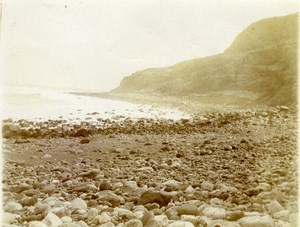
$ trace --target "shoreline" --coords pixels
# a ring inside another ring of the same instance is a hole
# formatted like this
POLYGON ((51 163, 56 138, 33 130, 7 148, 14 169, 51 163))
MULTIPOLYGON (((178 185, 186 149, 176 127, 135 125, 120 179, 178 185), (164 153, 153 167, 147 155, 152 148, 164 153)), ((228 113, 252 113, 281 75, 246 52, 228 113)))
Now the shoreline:
MULTIPOLYGON (((274 108, 260 109, 251 109, 216 106, 210 106, 206 109, 190 106, 186 110, 192 111, 193 117, 176 121, 168 119, 150 119, 144 118, 134 121, 129 118, 122 118, 118 120, 102 119, 95 125, 83 121, 73 126, 61 120, 39 122, 20 120, 3 121, 3 205, 7 224, 15 226, 51 226, 47 223, 55 220, 56 226, 64 226, 68 223, 80 227, 108 225, 121 227, 134 225, 147 226, 147 223, 155 223, 151 226, 169 226, 183 224, 187 226, 241 226, 245 223, 254 223, 254 226, 294 226, 297 221, 298 208, 297 201, 298 196, 297 139, 297 115, 287 110, 274 108)), ((155 105, 161 105, 168 101, 162 100, 155 105)), ((176 103, 176 99, 168 105, 176 103)))

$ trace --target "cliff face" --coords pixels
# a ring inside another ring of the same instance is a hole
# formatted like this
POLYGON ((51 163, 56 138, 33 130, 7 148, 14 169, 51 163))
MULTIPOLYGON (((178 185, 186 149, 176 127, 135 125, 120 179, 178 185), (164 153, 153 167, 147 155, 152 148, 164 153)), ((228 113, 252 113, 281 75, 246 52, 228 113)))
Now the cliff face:
POLYGON ((297 101, 297 87, 298 39, 297 35, 298 31, 298 14, 293 14, 288 16, 265 19, 252 24, 237 36, 230 47, 221 54, 213 56, 182 62, 166 68, 148 69, 134 73, 133 75, 126 77, 122 80, 120 86, 113 90, 114 93, 132 93, 155 94, 179 96, 187 96, 192 99, 207 103, 261 104, 276 105, 294 105, 297 101))

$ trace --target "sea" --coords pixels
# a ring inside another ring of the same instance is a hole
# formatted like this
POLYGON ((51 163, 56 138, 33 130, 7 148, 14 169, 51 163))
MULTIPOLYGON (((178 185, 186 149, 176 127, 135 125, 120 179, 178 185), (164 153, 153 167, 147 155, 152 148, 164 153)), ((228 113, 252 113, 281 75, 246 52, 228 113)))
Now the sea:
POLYGON ((119 116, 136 120, 141 118, 164 119, 169 119, 178 120, 182 118, 189 118, 189 115, 180 111, 168 108, 161 108, 148 105, 142 105, 121 101, 95 97, 72 94, 68 91, 50 88, 18 86, 6 86, 2 88, 1 110, 0 115, 3 120, 8 119, 19 120, 21 119, 35 121, 57 120, 61 119, 76 123, 82 121, 87 121, 96 122, 98 118, 107 119, 115 119, 119 116))

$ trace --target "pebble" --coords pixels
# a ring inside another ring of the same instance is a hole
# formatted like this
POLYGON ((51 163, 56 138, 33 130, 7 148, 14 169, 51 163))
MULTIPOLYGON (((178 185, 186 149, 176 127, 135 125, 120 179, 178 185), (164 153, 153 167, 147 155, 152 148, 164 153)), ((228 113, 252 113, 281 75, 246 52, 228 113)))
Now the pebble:
POLYGON ((85 201, 79 198, 77 198, 73 200, 71 204, 71 205, 73 209, 85 210, 87 209, 87 205, 85 201))
POLYGON ((275 219, 284 220, 282 221, 287 221, 289 220, 290 212, 291 211, 285 210, 281 210, 281 211, 274 213, 273 216, 275 219))
POLYGON ((166 226, 167 225, 169 221, 167 216, 165 215, 158 215, 154 216, 154 219, 158 222, 160 226, 166 226))
POLYGON ((6 212, 5 211, 2 217, 2 220, 3 224, 10 224, 14 222, 19 216, 20 218, 20 216, 16 214, 13 214, 6 212))
POLYGON ((65 216, 61 218, 61 221, 64 223, 72 223, 72 218, 68 216, 65 216))
POLYGON ((214 184, 208 181, 205 181, 201 183, 201 187, 203 190, 212 191, 214 188, 214 184))
POLYGON ((133 220, 128 220, 130 221, 126 222, 124 227, 143 227, 143 224, 140 220, 136 219, 131 219, 133 220))
POLYGON ((245 216, 244 212, 242 211, 240 211, 236 210, 238 211, 227 211, 226 214, 226 220, 231 221, 236 221, 245 216))
POLYGON ((148 223, 149 219, 153 219, 154 217, 154 213, 151 211, 147 212, 145 212, 142 217, 141 220, 144 226, 145 225, 148 223))
POLYGON ((59 217, 52 213, 49 213, 43 220, 42 222, 49 226, 57 226, 61 224, 63 224, 63 223, 59 217))
POLYGON ((179 206, 177 209, 177 210, 180 216, 181 215, 197 215, 198 213, 198 207, 194 205, 190 204, 186 204, 179 206))
POLYGON ((171 223, 166 226, 168 227, 194 227, 194 226, 191 222, 181 221, 178 221, 171 223))
POLYGON ((284 209, 280 203, 277 201, 275 200, 273 201, 266 205, 266 206, 268 213, 270 213, 272 215, 283 210, 284 210, 284 209))
POLYGON ((274 227, 275 225, 272 219, 268 216, 251 216, 247 217, 244 217, 239 220, 239 222, 238 222, 241 227, 274 227))
POLYGON ((217 207, 208 206, 204 208, 202 212, 203 214, 204 215, 213 219, 224 219, 226 217, 226 213, 225 209, 218 207, 217 207))
POLYGON ((103 224, 111 221, 111 217, 109 216, 107 212, 104 212, 100 215, 96 215, 98 216, 94 217, 98 219, 98 223, 101 224, 103 224))
POLYGON ((101 226, 99 227, 115 227, 115 226, 112 222, 108 222, 104 224, 99 225, 101 226))
POLYGON ((28 227, 46 227, 48 226, 44 223, 40 221, 33 221, 29 222, 29 223, 28 227))
POLYGON ((22 206, 33 206, 36 202, 37 204, 37 198, 35 197, 26 197, 22 198, 19 202, 22 206))
POLYGON ((143 205, 151 203, 156 203, 160 205, 160 206, 164 206, 168 204, 171 200, 171 197, 167 196, 167 194, 162 194, 161 192, 155 191, 146 191, 144 192, 143 192, 138 201, 139 206, 140 205, 143 205))
POLYGON ((93 220, 98 214, 98 209, 94 208, 90 208, 92 209, 89 209, 88 214, 87 212, 88 220, 92 221, 90 220, 93 220))
POLYGON ((19 203, 13 201, 9 201, 11 202, 8 202, 5 206, 4 210, 9 213, 14 213, 15 211, 19 211, 23 209, 22 205, 19 203))

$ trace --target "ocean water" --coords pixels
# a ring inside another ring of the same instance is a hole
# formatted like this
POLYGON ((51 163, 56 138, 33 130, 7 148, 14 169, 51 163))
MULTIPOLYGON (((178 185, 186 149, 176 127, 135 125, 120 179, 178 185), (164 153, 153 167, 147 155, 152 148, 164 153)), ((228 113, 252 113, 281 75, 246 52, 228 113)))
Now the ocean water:
POLYGON ((127 102, 107 99, 94 97, 76 95, 65 92, 52 89, 48 89, 35 87, 4 87, 2 92, 1 109, 1 120, 11 118, 15 120, 23 119, 28 120, 41 121, 62 119, 70 122, 87 121, 97 121, 97 118, 110 119, 115 119, 119 116, 123 116, 123 119, 129 117, 133 119, 145 118, 162 119, 170 119, 177 120, 181 118, 189 118, 189 115, 179 111, 171 109, 153 107, 149 105, 139 105, 127 102))

